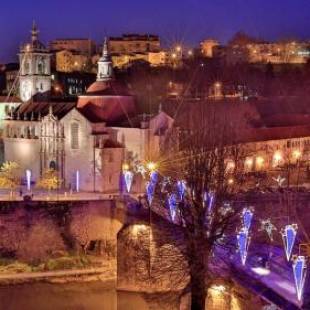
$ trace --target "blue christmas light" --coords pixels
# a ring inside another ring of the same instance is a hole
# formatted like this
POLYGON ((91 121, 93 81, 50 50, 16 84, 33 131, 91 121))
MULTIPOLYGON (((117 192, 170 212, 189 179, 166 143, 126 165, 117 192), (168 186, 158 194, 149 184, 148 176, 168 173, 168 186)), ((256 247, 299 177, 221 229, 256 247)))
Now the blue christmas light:
POLYGON ((184 198, 184 196, 186 188, 186 182, 183 180, 179 181, 177 181, 177 186, 179 198, 181 200, 185 199, 184 198))
POLYGON ((209 215, 212 211, 214 204, 214 200, 215 196, 213 192, 204 192, 203 197, 203 201, 205 207, 206 205, 208 209, 208 213, 209 215))
POLYGON ((304 287, 306 276, 306 268, 307 268, 306 264, 306 260, 304 256, 297 256, 293 263, 293 269, 295 284, 298 301, 302 301, 304 287))
POLYGON ((249 231, 249 229, 250 229, 253 217, 253 209, 251 208, 244 208, 242 213, 243 225, 244 228, 249 231))
POLYGON ((150 174, 150 181, 155 185, 157 184, 158 178, 158 172, 156 171, 152 171, 150 174))
POLYGON ((147 182, 146 184, 146 188, 147 198, 149 205, 151 205, 153 198, 155 189, 155 185, 151 182, 147 182))
POLYGON ((298 228, 297 224, 292 224, 290 225, 286 225, 284 229, 283 229, 281 233, 282 235, 287 261, 289 261, 291 256, 292 252, 294 246, 298 228))
POLYGON ((242 264, 245 265, 246 260, 247 256, 248 248, 250 240, 250 239, 248 236, 248 230, 244 228, 242 228, 237 235, 237 239, 238 247, 242 264))
POLYGON ((128 170, 127 170, 123 172, 123 174, 126 186, 127 192, 129 193, 131 189, 134 173, 128 170))
POLYGON ((173 222, 174 222, 174 221, 176 217, 177 209, 177 205, 176 196, 175 194, 171 194, 168 198, 168 202, 170 213, 171 218, 173 222))

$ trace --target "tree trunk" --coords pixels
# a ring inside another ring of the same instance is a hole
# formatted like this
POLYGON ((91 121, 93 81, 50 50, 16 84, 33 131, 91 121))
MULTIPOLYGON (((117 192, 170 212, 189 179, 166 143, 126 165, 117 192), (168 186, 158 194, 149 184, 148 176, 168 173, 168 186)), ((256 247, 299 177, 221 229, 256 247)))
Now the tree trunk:
POLYGON ((206 291, 204 275, 203 277, 202 273, 204 272, 200 272, 196 270, 195 274, 191 274, 191 310, 205 310, 206 291))
POLYGON ((191 252, 190 260, 190 264, 189 269, 190 267, 191 303, 191 310, 205 310, 205 302, 207 290, 206 289, 206 271, 207 267, 206 266, 207 262, 206 258, 207 252, 205 248, 205 244, 196 240, 195 245, 195 250, 191 252))

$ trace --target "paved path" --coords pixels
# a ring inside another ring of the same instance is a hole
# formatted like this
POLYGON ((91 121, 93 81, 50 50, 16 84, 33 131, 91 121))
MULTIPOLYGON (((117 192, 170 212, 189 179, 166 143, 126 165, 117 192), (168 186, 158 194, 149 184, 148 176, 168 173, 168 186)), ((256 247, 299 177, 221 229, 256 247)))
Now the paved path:
POLYGON ((14 274, 0 274, 0 280, 11 280, 32 279, 44 278, 59 277, 68 276, 89 275, 100 274, 107 271, 107 270, 106 266, 101 268, 93 268, 83 269, 65 270, 57 271, 35 272, 18 273, 14 274))

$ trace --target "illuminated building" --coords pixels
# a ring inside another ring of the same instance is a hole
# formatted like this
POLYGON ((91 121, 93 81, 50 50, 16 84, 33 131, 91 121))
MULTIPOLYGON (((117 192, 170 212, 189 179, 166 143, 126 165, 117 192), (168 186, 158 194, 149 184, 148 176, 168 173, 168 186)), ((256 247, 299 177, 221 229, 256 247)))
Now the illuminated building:
POLYGON ((215 47, 219 46, 219 42, 216 40, 212 39, 208 39, 203 41, 200 43, 201 50, 201 53, 206 57, 212 58, 213 56, 214 58, 214 51, 215 47))
MULTIPOLYGON (((33 180, 37 181, 44 171, 49 168, 56 169, 63 181, 62 186, 68 189, 77 187, 76 182, 77 170, 79 177, 79 189, 82 191, 119 192, 119 180, 122 173, 122 166, 126 158, 132 156, 141 162, 159 153, 159 146, 163 135, 172 125, 172 119, 161 110, 157 115, 150 117, 141 116, 137 114, 134 97, 130 93, 127 88, 114 78, 112 62, 108 49, 107 41, 105 41, 102 55, 98 62, 97 80, 87 88, 86 92, 79 96, 77 102, 67 102, 31 100, 20 105, 9 114, 4 121, 4 160, 9 161, 14 161, 20 164, 22 171, 30 170, 33 180)), ((135 181, 132 187, 133 192, 141 191, 142 181, 135 181)))
POLYGON ((51 90, 51 70, 50 59, 51 55, 46 47, 39 41, 38 36, 39 32, 34 22, 31 33, 31 41, 21 46, 19 57, 20 59, 20 75, 19 82, 20 98, 25 102, 29 101, 33 96, 37 95, 47 97, 51 90))

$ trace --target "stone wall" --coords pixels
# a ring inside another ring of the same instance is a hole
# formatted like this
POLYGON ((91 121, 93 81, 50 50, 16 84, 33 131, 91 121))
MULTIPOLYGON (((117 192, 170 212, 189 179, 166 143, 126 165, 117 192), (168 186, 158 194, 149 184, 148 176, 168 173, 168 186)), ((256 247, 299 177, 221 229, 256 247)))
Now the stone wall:
POLYGON ((61 253, 90 253, 115 257, 117 232, 121 228, 124 214, 122 206, 116 206, 115 202, 111 201, 91 201, 87 202, 60 202, 56 203, 38 202, 0 202, 0 258, 11 258, 31 263, 44 261, 61 253))
POLYGON ((183 289, 186 285, 188 281, 187 264, 183 256, 184 246, 182 242, 182 233, 177 226, 169 224, 157 216, 153 216, 151 229, 147 222, 140 222, 125 226, 118 234, 117 253, 118 270, 117 287, 121 289, 136 291, 177 291, 183 289))

